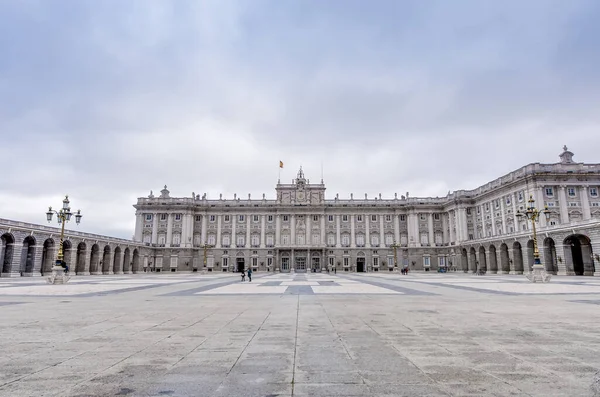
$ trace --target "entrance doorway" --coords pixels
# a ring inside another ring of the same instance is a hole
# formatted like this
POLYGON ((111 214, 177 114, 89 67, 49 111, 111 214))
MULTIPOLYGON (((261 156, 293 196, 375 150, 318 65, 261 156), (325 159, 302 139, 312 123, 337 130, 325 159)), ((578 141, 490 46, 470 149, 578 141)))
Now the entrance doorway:
POLYGON ((357 258, 357 272, 365 272, 365 258, 357 258))
POLYGON ((237 272, 244 272, 245 266, 245 262, 244 258, 236 258, 236 264, 237 272))
POLYGON ((311 268, 313 272, 321 272, 320 259, 319 257, 313 257, 312 260, 311 268))
POLYGON ((296 257, 295 270, 300 273, 306 272, 306 258, 304 257, 296 257))
POLYGON ((290 258, 288 257, 282 257, 281 260, 281 272, 290 272, 290 258))
POLYGON ((576 275, 593 275, 594 271, 593 254, 590 240, 587 236, 578 234, 576 235, 572 235, 566 238, 564 242, 564 251, 567 267, 567 272, 572 265, 572 272, 576 275))

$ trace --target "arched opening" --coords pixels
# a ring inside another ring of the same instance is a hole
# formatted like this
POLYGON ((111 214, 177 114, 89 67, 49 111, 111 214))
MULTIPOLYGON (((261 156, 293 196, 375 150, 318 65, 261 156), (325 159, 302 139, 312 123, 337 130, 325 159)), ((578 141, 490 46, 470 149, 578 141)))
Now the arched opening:
POLYGON ((42 260, 41 273, 42 275, 46 274, 51 273, 54 262, 55 257, 54 252, 55 244, 53 239, 49 238, 44 241, 42 255, 42 260))
POLYGON ((509 257, 508 248, 507 244, 503 243, 500 248, 500 264, 501 270, 503 274, 509 274, 511 269, 510 268, 510 264, 509 257))
POLYGON ((134 273, 138 273, 139 269, 139 263, 140 259, 138 250, 136 249, 135 248, 133 252, 132 271, 134 273))
POLYGON ((76 258, 76 266, 75 273, 78 274, 84 274, 85 272, 86 258, 86 250, 87 248, 85 242, 80 242, 77 247, 76 258))
POLYGON ((116 274, 121 274, 122 272, 121 251, 120 247, 116 247, 114 251, 113 268, 113 273, 116 274))
POLYGON ((513 257, 515 273, 518 274, 523 274, 523 260, 522 247, 520 243, 518 242, 514 242, 513 247, 513 257))
POLYGON ((4 233, 0 238, 1 243, 0 258, 0 272, 8 274, 11 272, 11 267, 13 258, 14 250, 14 246, 15 240, 12 234, 8 233, 4 233))
POLYGON ((467 250, 463 248, 461 254, 461 268, 465 273, 468 272, 468 255, 467 250))
POLYGON ((111 250, 110 246, 106 245, 104 248, 103 252, 102 263, 102 274, 109 274, 111 269, 110 270, 111 260, 111 250))
POLYGON ((473 272, 474 274, 477 270, 477 264, 476 251, 474 247, 471 247, 470 251, 469 260, 469 270, 473 272))
POLYGON ((92 247, 91 251, 90 260, 90 266, 89 270, 90 274, 99 274, 100 253, 100 249, 98 245, 95 243, 92 247))
POLYGON ((63 243, 63 259, 67 265, 68 266, 72 265, 71 264, 72 254, 71 249, 72 251, 72 243, 68 240, 64 240, 63 243))
POLYGON ((357 255, 356 262, 356 271, 359 272, 365 272, 366 270, 366 262, 365 253, 361 251, 359 251, 357 255))
POLYGON ((546 271, 550 272, 556 275, 558 273, 557 258, 555 242, 552 238, 548 237, 543 241, 543 249, 544 263, 546 271))
POLYGON ((486 253, 485 249, 482 245, 479 249, 479 262, 478 271, 481 273, 486 273, 487 271, 487 264, 486 253))
POLYGON ((36 243, 34 236, 27 236, 23 242, 21 266, 21 274, 22 276, 26 275, 29 276, 33 275, 35 257, 36 243))
POLYGON ((488 249, 489 259, 489 266, 490 272, 495 275, 498 271, 497 254, 496 249, 494 245, 490 245, 488 249))
POLYGON ((593 253, 590 240, 587 236, 579 234, 575 234, 567 237, 564 241, 564 252, 567 270, 572 272, 576 275, 588 275, 592 276, 594 272, 593 253))
POLYGON ((534 241, 530 239, 527 243, 527 268, 529 272, 531 272, 533 268, 535 258, 534 255, 534 241))
POLYGON ((311 270, 314 272, 321 272, 321 257, 320 253, 316 252, 312 252, 311 255, 311 270))
POLYGON ((131 261, 130 249, 128 247, 124 249, 123 264, 123 271, 125 274, 129 274, 131 271, 130 265, 131 261))

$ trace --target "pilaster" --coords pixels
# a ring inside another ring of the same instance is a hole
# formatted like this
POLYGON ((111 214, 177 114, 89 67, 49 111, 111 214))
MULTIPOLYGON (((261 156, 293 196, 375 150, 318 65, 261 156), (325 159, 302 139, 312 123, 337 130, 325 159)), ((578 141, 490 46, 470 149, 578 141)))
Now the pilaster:
POLYGON ((173 214, 168 212, 167 217, 167 233, 166 238, 165 247, 170 247, 172 242, 172 238, 173 218, 173 214))

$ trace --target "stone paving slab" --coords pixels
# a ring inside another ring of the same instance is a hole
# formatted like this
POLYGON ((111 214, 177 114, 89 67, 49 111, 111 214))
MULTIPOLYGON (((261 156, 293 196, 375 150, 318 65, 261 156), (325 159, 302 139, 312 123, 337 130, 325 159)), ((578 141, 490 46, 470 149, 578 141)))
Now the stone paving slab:
POLYGON ((533 285, 522 281, 523 276, 476 277, 468 275, 411 274, 407 276, 362 274, 255 275, 252 283, 242 283, 236 274, 203 278, 197 274, 170 276, 142 275, 78 277, 77 283, 51 287, 42 279, 6 283, 2 289, 25 288, 30 292, 18 296, 0 292, 0 396, 302 396, 594 396, 591 386, 595 374, 600 368, 600 312, 594 302, 600 301, 600 291, 593 277, 590 282, 572 282, 557 278, 557 284, 533 285), (500 294, 489 287, 497 285, 519 289, 500 294), (332 293, 315 293, 320 288, 329 288, 332 293), (544 293, 531 293, 546 287, 544 293))

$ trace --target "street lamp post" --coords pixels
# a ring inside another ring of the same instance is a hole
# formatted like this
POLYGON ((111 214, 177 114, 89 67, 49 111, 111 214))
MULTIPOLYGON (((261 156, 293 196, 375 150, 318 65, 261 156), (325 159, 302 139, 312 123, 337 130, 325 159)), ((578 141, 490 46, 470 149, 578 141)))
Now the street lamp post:
POLYGON ((203 248, 203 267, 206 272, 207 264, 207 251, 209 248, 213 248, 213 246, 206 243, 200 248, 203 248))
POLYGON ((531 194, 528 202, 528 206, 524 212, 518 211, 516 215, 520 218, 526 217, 526 219, 531 221, 533 233, 534 251, 534 262, 532 272, 527 274, 526 277, 532 282, 539 282, 548 283, 551 278, 551 274, 548 274, 541 262, 538 247, 536 223, 543 213, 547 221, 549 219, 550 213, 546 205, 543 210, 538 210, 535 206, 535 201, 531 194))
POLYGON ((393 248, 394 258, 394 271, 397 271, 398 262, 397 259, 397 248, 401 246, 394 240, 393 244, 390 246, 393 248))
MULTIPOLYGON (((46 280, 51 284, 64 284, 71 278, 66 272, 66 264, 64 261, 64 249, 63 245, 65 224, 70 221, 73 214, 69 205, 70 203, 67 194, 62 203, 62 207, 59 211, 53 210, 51 206, 46 214, 48 223, 51 222, 54 214, 56 214, 58 223, 61 224, 61 233, 58 253, 56 262, 52 269, 52 275, 46 280)), ((76 225, 79 225, 82 217, 80 209, 75 214, 76 225)))

